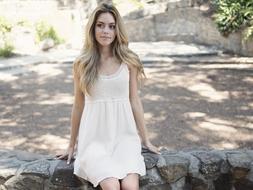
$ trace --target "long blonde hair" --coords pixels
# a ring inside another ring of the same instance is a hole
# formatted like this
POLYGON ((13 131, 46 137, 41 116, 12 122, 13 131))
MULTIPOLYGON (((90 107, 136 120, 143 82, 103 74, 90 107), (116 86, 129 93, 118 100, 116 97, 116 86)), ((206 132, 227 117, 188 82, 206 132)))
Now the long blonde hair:
POLYGON ((85 39, 84 45, 80 55, 74 62, 73 71, 78 76, 80 84, 79 83, 80 87, 84 93, 90 93, 90 90, 96 81, 98 77, 98 68, 100 56, 97 42, 95 38, 95 26, 98 16, 102 13, 111 13, 115 20, 115 28, 116 36, 112 44, 112 49, 113 55, 120 61, 137 68, 137 78, 139 82, 145 77, 143 66, 137 54, 136 54, 128 48, 128 39, 127 34, 124 27, 122 19, 117 9, 113 5, 105 4, 101 4, 94 10, 89 18, 86 26, 85 39))

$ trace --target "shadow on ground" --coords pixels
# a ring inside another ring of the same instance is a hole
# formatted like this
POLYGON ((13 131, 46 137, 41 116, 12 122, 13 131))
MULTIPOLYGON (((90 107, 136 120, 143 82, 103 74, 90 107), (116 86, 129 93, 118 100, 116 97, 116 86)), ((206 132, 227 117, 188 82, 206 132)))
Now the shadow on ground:
POLYGON ((145 115, 147 119, 147 124, 154 142, 161 146, 166 146, 172 149, 180 149, 184 148, 189 149, 199 147, 223 149, 252 147, 253 137, 252 139, 253 121, 253 92, 249 89, 253 89, 253 69, 252 65, 229 64, 193 64, 171 63, 160 64, 160 68, 147 65, 146 70, 148 74, 149 78, 145 83, 142 93, 143 101, 145 109, 145 115))
MULTIPOLYGON (((247 148, 252 148, 253 140, 252 132, 253 128, 253 80, 253 65, 247 64, 210 64, 200 63, 196 64, 178 63, 150 63, 145 65, 145 70, 148 77, 145 82, 140 94, 144 106, 146 123, 149 133, 152 142, 158 146, 165 146, 171 149, 190 149, 198 147, 220 149, 247 148)), ((51 64, 43 63, 33 67, 30 72, 25 73, 9 80, 0 80, 0 108, 1 112, 0 129, 1 148, 18 149, 47 154, 54 154, 62 151, 67 147, 70 130, 70 117, 73 100, 73 93, 72 70, 71 64, 55 63, 51 64)))

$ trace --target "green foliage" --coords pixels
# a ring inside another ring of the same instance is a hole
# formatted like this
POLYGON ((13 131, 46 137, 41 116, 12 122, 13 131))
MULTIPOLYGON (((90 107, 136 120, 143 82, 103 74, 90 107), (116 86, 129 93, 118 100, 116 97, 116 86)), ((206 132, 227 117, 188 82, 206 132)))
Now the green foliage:
POLYGON ((49 25, 42 21, 41 21, 37 23, 36 22, 35 26, 37 37, 36 42, 39 42, 47 38, 50 38, 54 40, 55 44, 59 44, 64 42, 65 41, 61 38, 59 36, 53 27, 49 25))
POLYGON ((1 35, 5 35, 7 33, 11 32, 13 26, 12 25, 6 18, 2 17, 0 17, 0 29, 1 35))
POLYGON ((8 57, 12 55, 12 52, 14 49, 13 45, 11 44, 7 37, 7 36, 11 31, 13 27, 13 26, 6 18, 2 17, 0 17, 0 40, 3 44, 2 48, 1 46, 0 49, 0 57, 8 57))
POLYGON ((251 26, 246 29, 244 35, 244 39, 242 40, 246 41, 248 39, 253 39, 253 23, 251 26))
POLYGON ((215 23, 216 23, 219 30, 224 36, 228 36, 231 33, 244 29, 248 32, 245 33, 245 39, 251 38, 252 37, 253 15, 253 0, 213 0, 213 4, 217 7, 214 17, 215 19, 215 23))
POLYGON ((10 57, 13 53, 11 52, 15 49, 14 48, 10 43, 6 42, 5 43, 3 47, 0 47, 0 57, 10 57))

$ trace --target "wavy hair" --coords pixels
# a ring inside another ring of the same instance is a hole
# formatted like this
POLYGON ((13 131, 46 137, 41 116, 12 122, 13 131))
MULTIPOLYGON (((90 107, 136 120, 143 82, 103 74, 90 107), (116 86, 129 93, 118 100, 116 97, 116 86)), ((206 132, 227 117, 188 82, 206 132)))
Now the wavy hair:
POLYGON ((96 81, 98 77, 98 69, 100 56, 98 47, 98 43, 95 38, 95 26, 97 19, 101 13, 111 13, 115 20, 115 30, 116 36, 114 40, 111 45, 112 49, 113 56, 115 56, 120 62, 124 62, 128 65, 133 66, 137 68, 137 78, 139 83, 142 81, 140 80, 146 77, 144 71, 143 66, 137 54, 136 54, 128 48, 128 39, 127 34, 124 27, 122 19, 117 9, 112 5, 103 3, 98 6, 92 13, 88 20, 86 26, 85 35, 85 39, 83 47, 81 52, 74 62, 73 71, 77 75, 79 79, 79 83, 81 90, 85 93, 90 94, 90 90, 96 81))

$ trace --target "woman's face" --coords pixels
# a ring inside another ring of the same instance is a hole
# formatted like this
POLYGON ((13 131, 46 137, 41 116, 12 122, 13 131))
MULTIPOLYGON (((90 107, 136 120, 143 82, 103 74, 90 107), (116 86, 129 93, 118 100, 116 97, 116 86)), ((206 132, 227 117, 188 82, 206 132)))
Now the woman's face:
POLYGON ((116 35, 115 28, 115 20, 111 13, 101 13, 98 17, 95 24, 95 38, 97 42, 98 42, 100 46, 110 46, 111 44, 114 40, 116 35))

